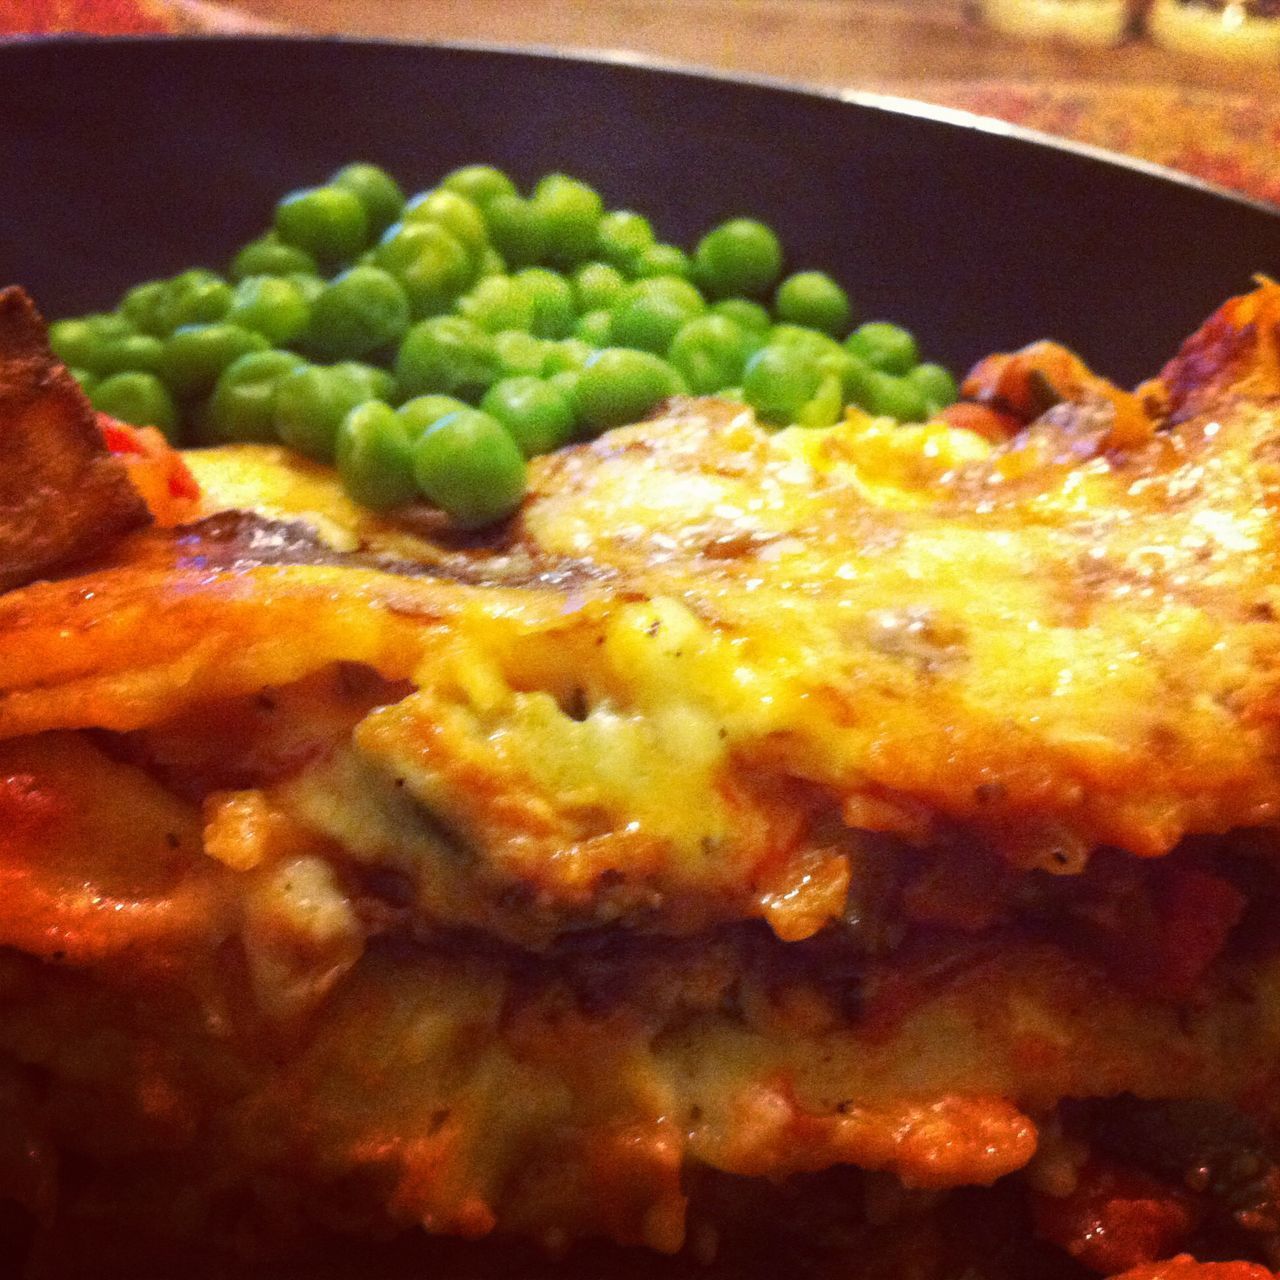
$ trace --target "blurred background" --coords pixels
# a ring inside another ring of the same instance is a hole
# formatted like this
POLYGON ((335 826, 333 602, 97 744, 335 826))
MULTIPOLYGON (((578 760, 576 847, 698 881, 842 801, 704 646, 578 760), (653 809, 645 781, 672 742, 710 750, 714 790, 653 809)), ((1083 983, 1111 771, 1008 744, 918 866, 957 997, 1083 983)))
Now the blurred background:
POLYGON ((866 89, 912 96, 997 117, 1174 167, 1280 205, 1280 0, 518 0, 236 0, 0 0, 0 38, 69 31, 114 35, 142 32, 297 31, 399 38, 512 43, 646 56, 842 89, 866 89))

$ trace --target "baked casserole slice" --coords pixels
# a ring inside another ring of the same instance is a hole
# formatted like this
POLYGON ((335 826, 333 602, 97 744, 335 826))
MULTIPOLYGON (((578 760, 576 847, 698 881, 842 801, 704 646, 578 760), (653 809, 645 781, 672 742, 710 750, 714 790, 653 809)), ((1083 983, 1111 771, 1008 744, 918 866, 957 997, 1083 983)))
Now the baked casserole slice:
MULTIPOLYGON (((153 515, 145 527, 126 497, 94 541, 77 534, 34 566, 20 529, 0 549, 14 585, 0 597, 0 1166, 1 1229, 37 1278, 210 1257, 253 1275, 325 1231, 356 1240, 431 1235, 533 1240, 528 1268, 571 1268, 592 1239, 674 1255, 651 1274, 740 1274, 772 1231, 799 1275, 1112 1275, 1189 1252, 1243 1280, 1280 1261, 1277 1069, 1280 1064, 1280 289, 1266 285, 1223 308, 1154 381, 1128 396, 1047 346, 978 367, 968 390, 1033 419, 1002 443, 941 420, 909 427, 856 414, 830 430, 765 430, 740 405, 698 399, 531 464, 531 494, 517 518, 484 534, 456 534, 424 508, 378 517, 349 503, 329 470, 274 446, 230 446, 172 456, 153 440, 90 459, 109 486, 132 474, 153 515), (963 1256, 961 1220, 1006 1222, 1011 1243, 963 1256)), ((26 400, 68 419, 88 412, 49 363, 25 354, 26 400)), ((41 437, 12 409, 0 425, 15 449, 41 437)), ((1193 1275, 1189 1260, 1142 1274, 1193 1275)))

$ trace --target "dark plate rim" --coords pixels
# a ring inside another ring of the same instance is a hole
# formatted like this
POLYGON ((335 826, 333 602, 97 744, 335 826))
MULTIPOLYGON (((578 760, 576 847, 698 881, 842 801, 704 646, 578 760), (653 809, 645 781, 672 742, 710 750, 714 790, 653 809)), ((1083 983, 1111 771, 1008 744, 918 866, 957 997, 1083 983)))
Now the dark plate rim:
POLYGON ((891 115, 976 131, 1048 151, 1065 153, 1105 167, 1122 169, 1255 211, 1280 223, 1280 206, 1153 161, 970 111, 885 92, 811 84, 786 78, 685 62, 631 50, 567 48, 543 44, 519 45, 493 41, 445 41, 296 32, 247 32, 198 34, 101 36, 84 33, 30 34, 0 39, 0 59, 11 49, 51 46, 157 48, 180 46, 224 46, 260 45, 376 49, 422 49, 538 59, 590 66, 612 66, 663 75, 762 89, 796 97, 838 102, 891 115))

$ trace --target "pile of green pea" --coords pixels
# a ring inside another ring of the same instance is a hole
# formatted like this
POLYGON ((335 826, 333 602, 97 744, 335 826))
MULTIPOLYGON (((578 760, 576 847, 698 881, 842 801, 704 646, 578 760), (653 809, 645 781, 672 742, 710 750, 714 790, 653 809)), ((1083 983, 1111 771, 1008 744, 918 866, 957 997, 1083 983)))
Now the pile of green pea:
POLYGON ((759 221, 738 217, 707 232, 692 253, 658 240, 649 219, 631 210, 606 211, 596 190, 559 172, 542 178, 527 196, 498 168, 476 164, 453 171, 435 188, 406 199, 394 178, 376 165, 356 162, 339 170, 323 185, 289 193, 276 204, 273 229, 236 252, 225 276, 200 268, 130 288, 114 312, 57 321, 50 340, 99 409, 127 422, 157 426, 178 444, 276 440, 337 467, 347 493, 377 511, 423 495, 464 527, 478 527, 511 513, 525 492, 525 459, 641 417, 672 394, 719 394, 747 402, 768 424, 831 425, 849 404, 905 421, 921 420, 956 399, 956 384, 944 367, 921 362, 913 335, 889 322, 869 322, 849 331, 852 311, 845 289, 823 272, 801 271, 783 278, 784 252, 774 231, 759 221))

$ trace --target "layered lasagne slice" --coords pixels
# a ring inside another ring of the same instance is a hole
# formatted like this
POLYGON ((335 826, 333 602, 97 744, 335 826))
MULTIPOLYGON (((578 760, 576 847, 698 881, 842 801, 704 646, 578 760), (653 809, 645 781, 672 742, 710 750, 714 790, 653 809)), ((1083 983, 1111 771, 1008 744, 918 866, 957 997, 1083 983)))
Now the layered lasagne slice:
MULTIPOLYGON (((154 521, 0 596, 0 1189, 35 1276, 73 1274, 92 1238, 113 1258, 276 1257, 317 1233, 525 1238, 560 1254, 594 1238, 698 1260, 770 1256, 760 1238, 797 1241, 806 1274, 827 1275, 853 1252, 886 1276, 1121 1271, 1190 1251, 1200 1258, 1280 1260, 1275 1075, 1280 1056, 1280 732, 1275 500, 1280 474, 1280 291, 1268 285, 1223 309, 1156 380, 1130 397, 1046 347, 979 367, 969 391, 1031 421, 1001 445, 943 421, 910 428, 857 416, 831 430, 767 432, 738 406, 700 400, 534 464, 532 495, 514 522, 483 535, 457 535, 415 508, 378 518, 349 505, 329 472, 277 449, 241 445, 187 455, 200 497, 152 499, 154 521), (957 1257, 960 1222, 986 1215, 1009 1225, 1008 1241, 957 1257)), ((152 440, 147 475, 178 475, 152 440)))

